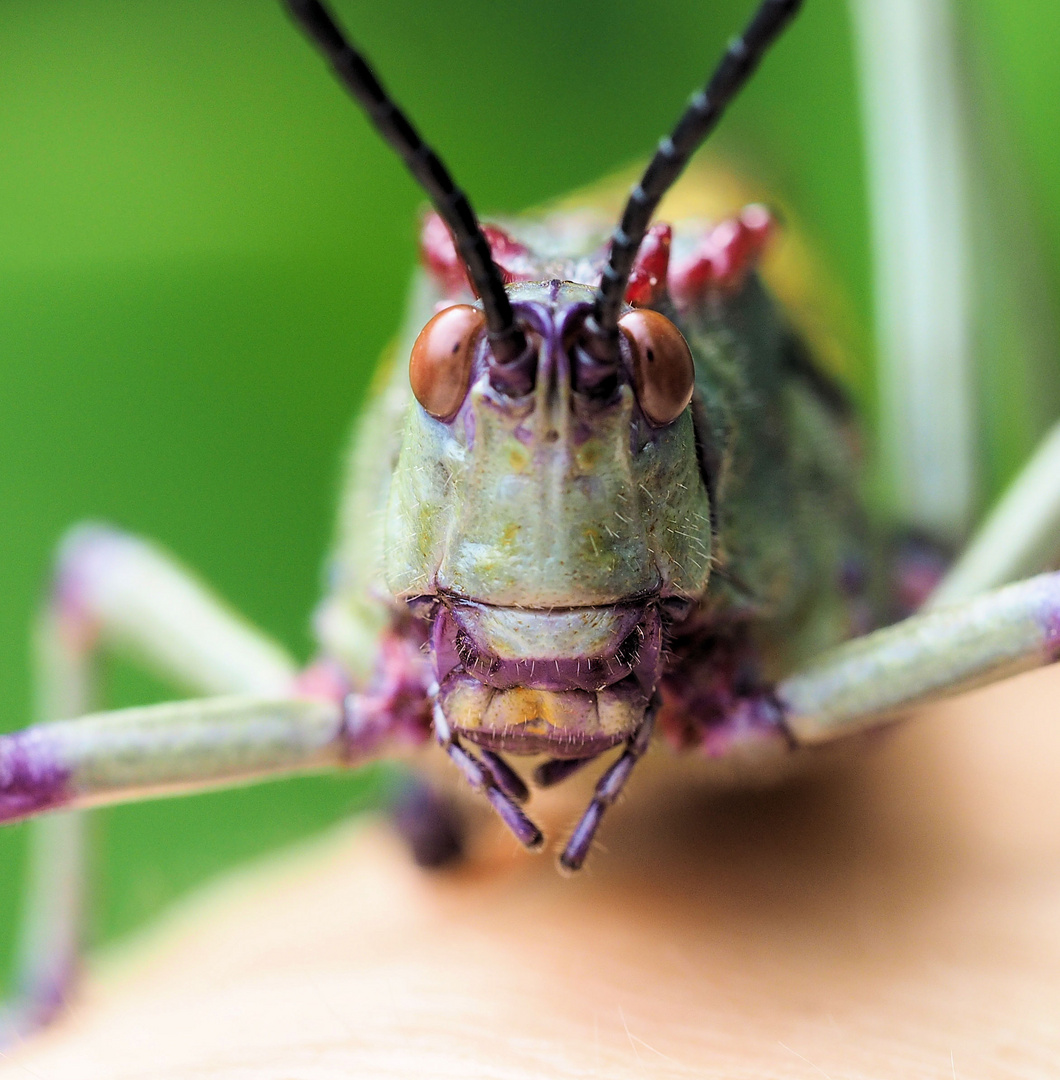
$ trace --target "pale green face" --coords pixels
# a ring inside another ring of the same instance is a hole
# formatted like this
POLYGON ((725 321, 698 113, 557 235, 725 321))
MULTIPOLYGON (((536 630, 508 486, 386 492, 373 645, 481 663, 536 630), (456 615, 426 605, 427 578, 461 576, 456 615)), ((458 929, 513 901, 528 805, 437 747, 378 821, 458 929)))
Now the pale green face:
POLYGON ((556 282, 511 285, 512 303, 540 332, 535 385, 528 394, 512 398, 494 388, 485 361, 473 368, 468 397, 453 419, 442 422, 413 403, 389 497, 385 550, 387 583, 397 598, 439 597, 433 641, 443 703, 454 725, 470 737, 507 750, 553 749, 556 738, 566 739, 574 749, 614 744, 639 724, 657 674, 660 627, 658 601, 669 597, 698 598, 706 588, 710 565, 710 507, 697 456, 692 417, 687 408, 668 426, 654 427, 641 414, 632 385, 625 377, 604 400, 573 390, 565 329, 593 297, 588 286, 556 282))
MULTIPOLYGON (((655 594, 689 596, 701 595, 709 575, 710 537, 708 496, 699 471, 691 414, 686 410, 672 425, 656 430, 638 416, 632 387, 626 382, 607 406, 581 401, 555 367, 543 364, 535 389, 523 399, 502 399, 492 388, 485 370, 477 373, 463 409, 452 422, 439 422, 414 405, 410 411, 387 512, 386 575, 389 587, 398 598, 446 592, 493 605, 537 609, 607 605, 655 594)), ((563 282, 550 306, 558 311, 592 299, 590 287, 563 282)), ((538 283, 512 286, 512 301, 547 301, 552 290, 538 283)))

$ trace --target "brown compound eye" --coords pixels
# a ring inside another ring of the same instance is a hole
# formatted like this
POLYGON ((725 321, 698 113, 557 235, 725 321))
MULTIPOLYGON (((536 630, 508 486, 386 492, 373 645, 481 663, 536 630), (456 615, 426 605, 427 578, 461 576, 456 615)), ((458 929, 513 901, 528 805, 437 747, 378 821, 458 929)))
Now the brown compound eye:
POLYGON ((694 362, 687 342, 674 324, 664 316, 650 309, 638 309, 628 313, 619 320, 619 326, 630 344, 633 362, 633 383, 640 409, 654 426, 667 426, 678 418, 691 401, 694 385, 694 362))
POLYGON ((453 305, 436 314, 421 331, 412 349, 409 372, 412 390, 418 402, 430 415, 440 420, 448 420, 458 411, 469 390, 474 346, 484 325, 483 312, 469 305, 453 305))

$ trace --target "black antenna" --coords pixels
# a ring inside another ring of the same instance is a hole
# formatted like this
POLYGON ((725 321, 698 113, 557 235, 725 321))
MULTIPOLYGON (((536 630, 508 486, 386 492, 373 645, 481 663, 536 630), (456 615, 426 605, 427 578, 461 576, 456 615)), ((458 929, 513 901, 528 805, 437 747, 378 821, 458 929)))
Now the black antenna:
POLYGON ((613 234, 610 258, 597 291, 593 313, 586 327, 609 343, 616 340, 618 318, 635 258, 659 202, 683 170, 694 153, 716 126, 728 104, 755 71, 764 54, 801 7, 802 0, 763 0, 742 36, 731 40, 726 52, 702 91, 696 93, 670 135, 662 139, 639 184, 632 190, 619 225, 613 234))
POLYGON ((490 340, 495 357, 502 363, 515 358, 524 348, 524 338, 516 324, 501 274, 493 260, 491 250, 467 197, 456 185, 443 163, 421 137, 406 116, 386 92, 365 59, 345 36, 327 9, 317 0, 283 0, 289 12, 326 57, 341 81, 350 91, 383 137, 401 156, 414 177, 427 193, 438 213, 450 229, 471 281, 482 302, 490 340))

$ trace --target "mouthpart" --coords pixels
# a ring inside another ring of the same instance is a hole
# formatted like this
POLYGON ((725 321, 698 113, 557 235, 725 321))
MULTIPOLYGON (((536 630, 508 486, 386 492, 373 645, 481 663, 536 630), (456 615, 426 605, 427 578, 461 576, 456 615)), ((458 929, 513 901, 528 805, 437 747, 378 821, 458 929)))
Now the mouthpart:
POLYGON ((438 703, 451 729, 473 744, 517 755, 544 754, 561 759, 593 757, 629 738, 641 725, 659 675, 662 625, 655 603, 642 601, 596 607, 544 610, 498 607, 469 600, 446 597, 435 618, 430 639, 438 684, 438 703))

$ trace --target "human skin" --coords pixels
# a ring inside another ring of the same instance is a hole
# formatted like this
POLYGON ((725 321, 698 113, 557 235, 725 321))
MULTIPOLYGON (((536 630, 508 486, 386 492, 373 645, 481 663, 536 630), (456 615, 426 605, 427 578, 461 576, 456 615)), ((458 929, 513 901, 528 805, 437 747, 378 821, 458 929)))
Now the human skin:
POLYGON ((495 822, 485 819, 468 864, 458 870, 428 876, 411 865, 398 840, 379 822, 357 822, 303 849, 237 874, 181 907, 160 926, 91 965, 81 999, 55 1026, 11 1055, 0 1078, 280 1080, 361 1077, 497 1077, 958 1078, 1055 1077, 1060 1067, 1060 730, 1056 717, 1060 670, 1050 668, 924 711, 820 777, 766 793, 713 797, 664 751, 655 751, 604 831, 586 873, 568 880, 556 874, 551 858, 526 855, 495 822))

